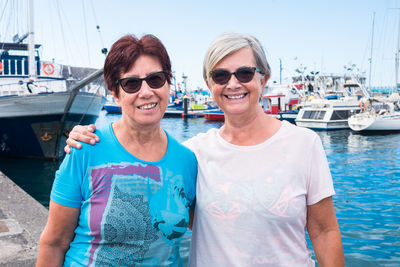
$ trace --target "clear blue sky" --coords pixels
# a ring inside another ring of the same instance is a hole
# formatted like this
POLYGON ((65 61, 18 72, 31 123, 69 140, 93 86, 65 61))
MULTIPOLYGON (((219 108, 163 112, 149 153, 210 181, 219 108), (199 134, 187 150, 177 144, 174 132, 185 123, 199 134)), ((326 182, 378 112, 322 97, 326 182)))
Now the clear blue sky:
MULTIPOLYGON (((295 74, 294 70, 301 64, 307 67, 307 71, 317 70, 326 73, 342 74, 346 65, 355 63, 368 78, 373 12, 375 12, 375 20, 372 80, 372 85, 394 85, 394 59, 397 37, 399 0, 255 0, 251 1, 225 0, 186 0, 150 0, 146 1, 126 0, 34 0, 36 42, 43 44, 42 55, 44 59, 55 58, 59 63, 81 66, 101 67, 105 57, 99 52, 102 46, 109 48, 113 42, 125 34, 133 33, 139 36, 148 33, 154 34, 161 39, 169 52, 178 81, 180 81, 183 71, 188 77, 188 88, 206 87, 202 77, 202 65, 204 53, 213 39, 221 33, 230 31, 253 34, 260 40, 266 51, 272 70, 271 80, 279 80, 279 58, 283 65, 283 78, 288 78, 295 74), (96 29, 96 24, 100 25, 101 38, 96 29), (83 17, 84 13, 86 17, 86 27, 83 17)), ((0 12, 2 12, 6 3, 13 2, 14 10, 9 17, 0 13, 0 40, 10 36, 12 31, 16 31, 25 25, 26 1, 0 0, 0 12), (16 25, 12 24, 5 28, 10 18, 20 20, 16 25)))

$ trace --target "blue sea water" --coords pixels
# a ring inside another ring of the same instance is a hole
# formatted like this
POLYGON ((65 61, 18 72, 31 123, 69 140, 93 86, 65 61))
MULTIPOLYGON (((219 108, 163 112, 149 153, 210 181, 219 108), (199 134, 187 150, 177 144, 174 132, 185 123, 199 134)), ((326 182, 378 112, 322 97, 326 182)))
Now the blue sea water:
POLYGON ((326 151, 334 182, 336 193, 334 201, 342 236, 347 266, 400 266, 400 133, 381 135, 361 135, 345 130, 328 132, 319 132, 326 151))
MULTIPOLYGON (((334 200, 335 208, 341 231, 345 254, 346 266, 400 266, 400 134, 362 135, 345 130, 327 131, 317 132, 321 138, 326 151, 332 174, 336 193, 334 200)), ((50 190, 58 164, 53 162, 4 158, 0 158, 0 170, 31 195, 44 205, 48 205, 50 190)), ((200 132, 204 132, 210 128, 218 128, 223 124, 219 122, 207 122, 202 118, 183 120, 179 118, 164 118, 161 126, 180 141, 184 141, 200 132)), ((97 126, 119 119, 121 115, 106 115, 103 111, 96 123, 97 126)), ((189 241, 187 237, 183 242, 181 254, 187 257, 189 248, 189 241)))

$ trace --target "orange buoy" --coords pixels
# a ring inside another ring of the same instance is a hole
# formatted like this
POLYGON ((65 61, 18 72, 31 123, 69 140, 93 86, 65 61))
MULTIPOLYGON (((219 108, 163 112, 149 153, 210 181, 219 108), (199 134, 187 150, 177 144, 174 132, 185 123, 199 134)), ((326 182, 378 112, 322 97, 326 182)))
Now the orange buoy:
POLYGON ((51 63, 44 63, 42 67, 43 72, 47 75, 51 75, 54 74, 54 65, 51 63))

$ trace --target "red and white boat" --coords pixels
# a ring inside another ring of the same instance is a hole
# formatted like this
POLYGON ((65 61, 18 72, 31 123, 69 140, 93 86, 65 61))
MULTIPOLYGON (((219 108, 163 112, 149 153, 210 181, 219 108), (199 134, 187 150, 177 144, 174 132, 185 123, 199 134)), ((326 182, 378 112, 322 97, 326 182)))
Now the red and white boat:
POLYGON ((263 98, 263 105, 265 113, 266 113, 281 120, 286 120, 290 122, 294 123, 298 113, 298 109, 296 108, 299 104, 302 96, 302 92, 295 85, 291 84, 274 84, 269 86, 264 89, 263 98))
POLYGON ((211 110, 207 111, 207 110, 203 112, 205 119, 211 121, 224 121, 224 112, 221 110, 211 110))

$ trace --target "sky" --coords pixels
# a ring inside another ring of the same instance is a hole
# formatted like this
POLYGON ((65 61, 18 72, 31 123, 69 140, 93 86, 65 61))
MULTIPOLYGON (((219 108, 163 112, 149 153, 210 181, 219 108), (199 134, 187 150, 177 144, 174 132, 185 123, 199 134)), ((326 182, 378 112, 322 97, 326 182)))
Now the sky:
MULTIPOLYGON (((104 63, 105 56, 101 52, 102 47, 110 48, 113 43, 125 34, 134 34, 139 37, 145 34, 153 34, 162 40, 169 53, 177 81, 181 83, 183 74, 188 76, 187 84, 188 89, 207 88, 202 76, 202 65, 205 52, 212 41, 219 35, 226 32, 236 32, 250 34, 259 39, 265 49, 272 73, 269 83, 287 81, 296 74, 295 68, 306 67, 305 75, 312 71, 318 71, 322 73, 343 75, 346 67, 353 64, 368 78, 371 74, 371 84, 375 86, 394 86, 395 82, 394 68, 395 54, 398 40, 399 8, 400 0, 251 0, 247 1, 231 0, 112 0, 34 0, 35 41, 43 45, 40 51, 42 59, 50 60, 54 58, 58 63, 76 66, 100 68, 104 63), (372 66, 369 72, 372 45, 372 66), (100 25, 100 31, 96 30, 96 25, 100 25), (280 76, 280 64, 282 64, 282 73, 280 76)), ((10 41, 12 36, 17 32, 21 35, 27 31, 27 0, 0 0, 0 41, 10 41)))

